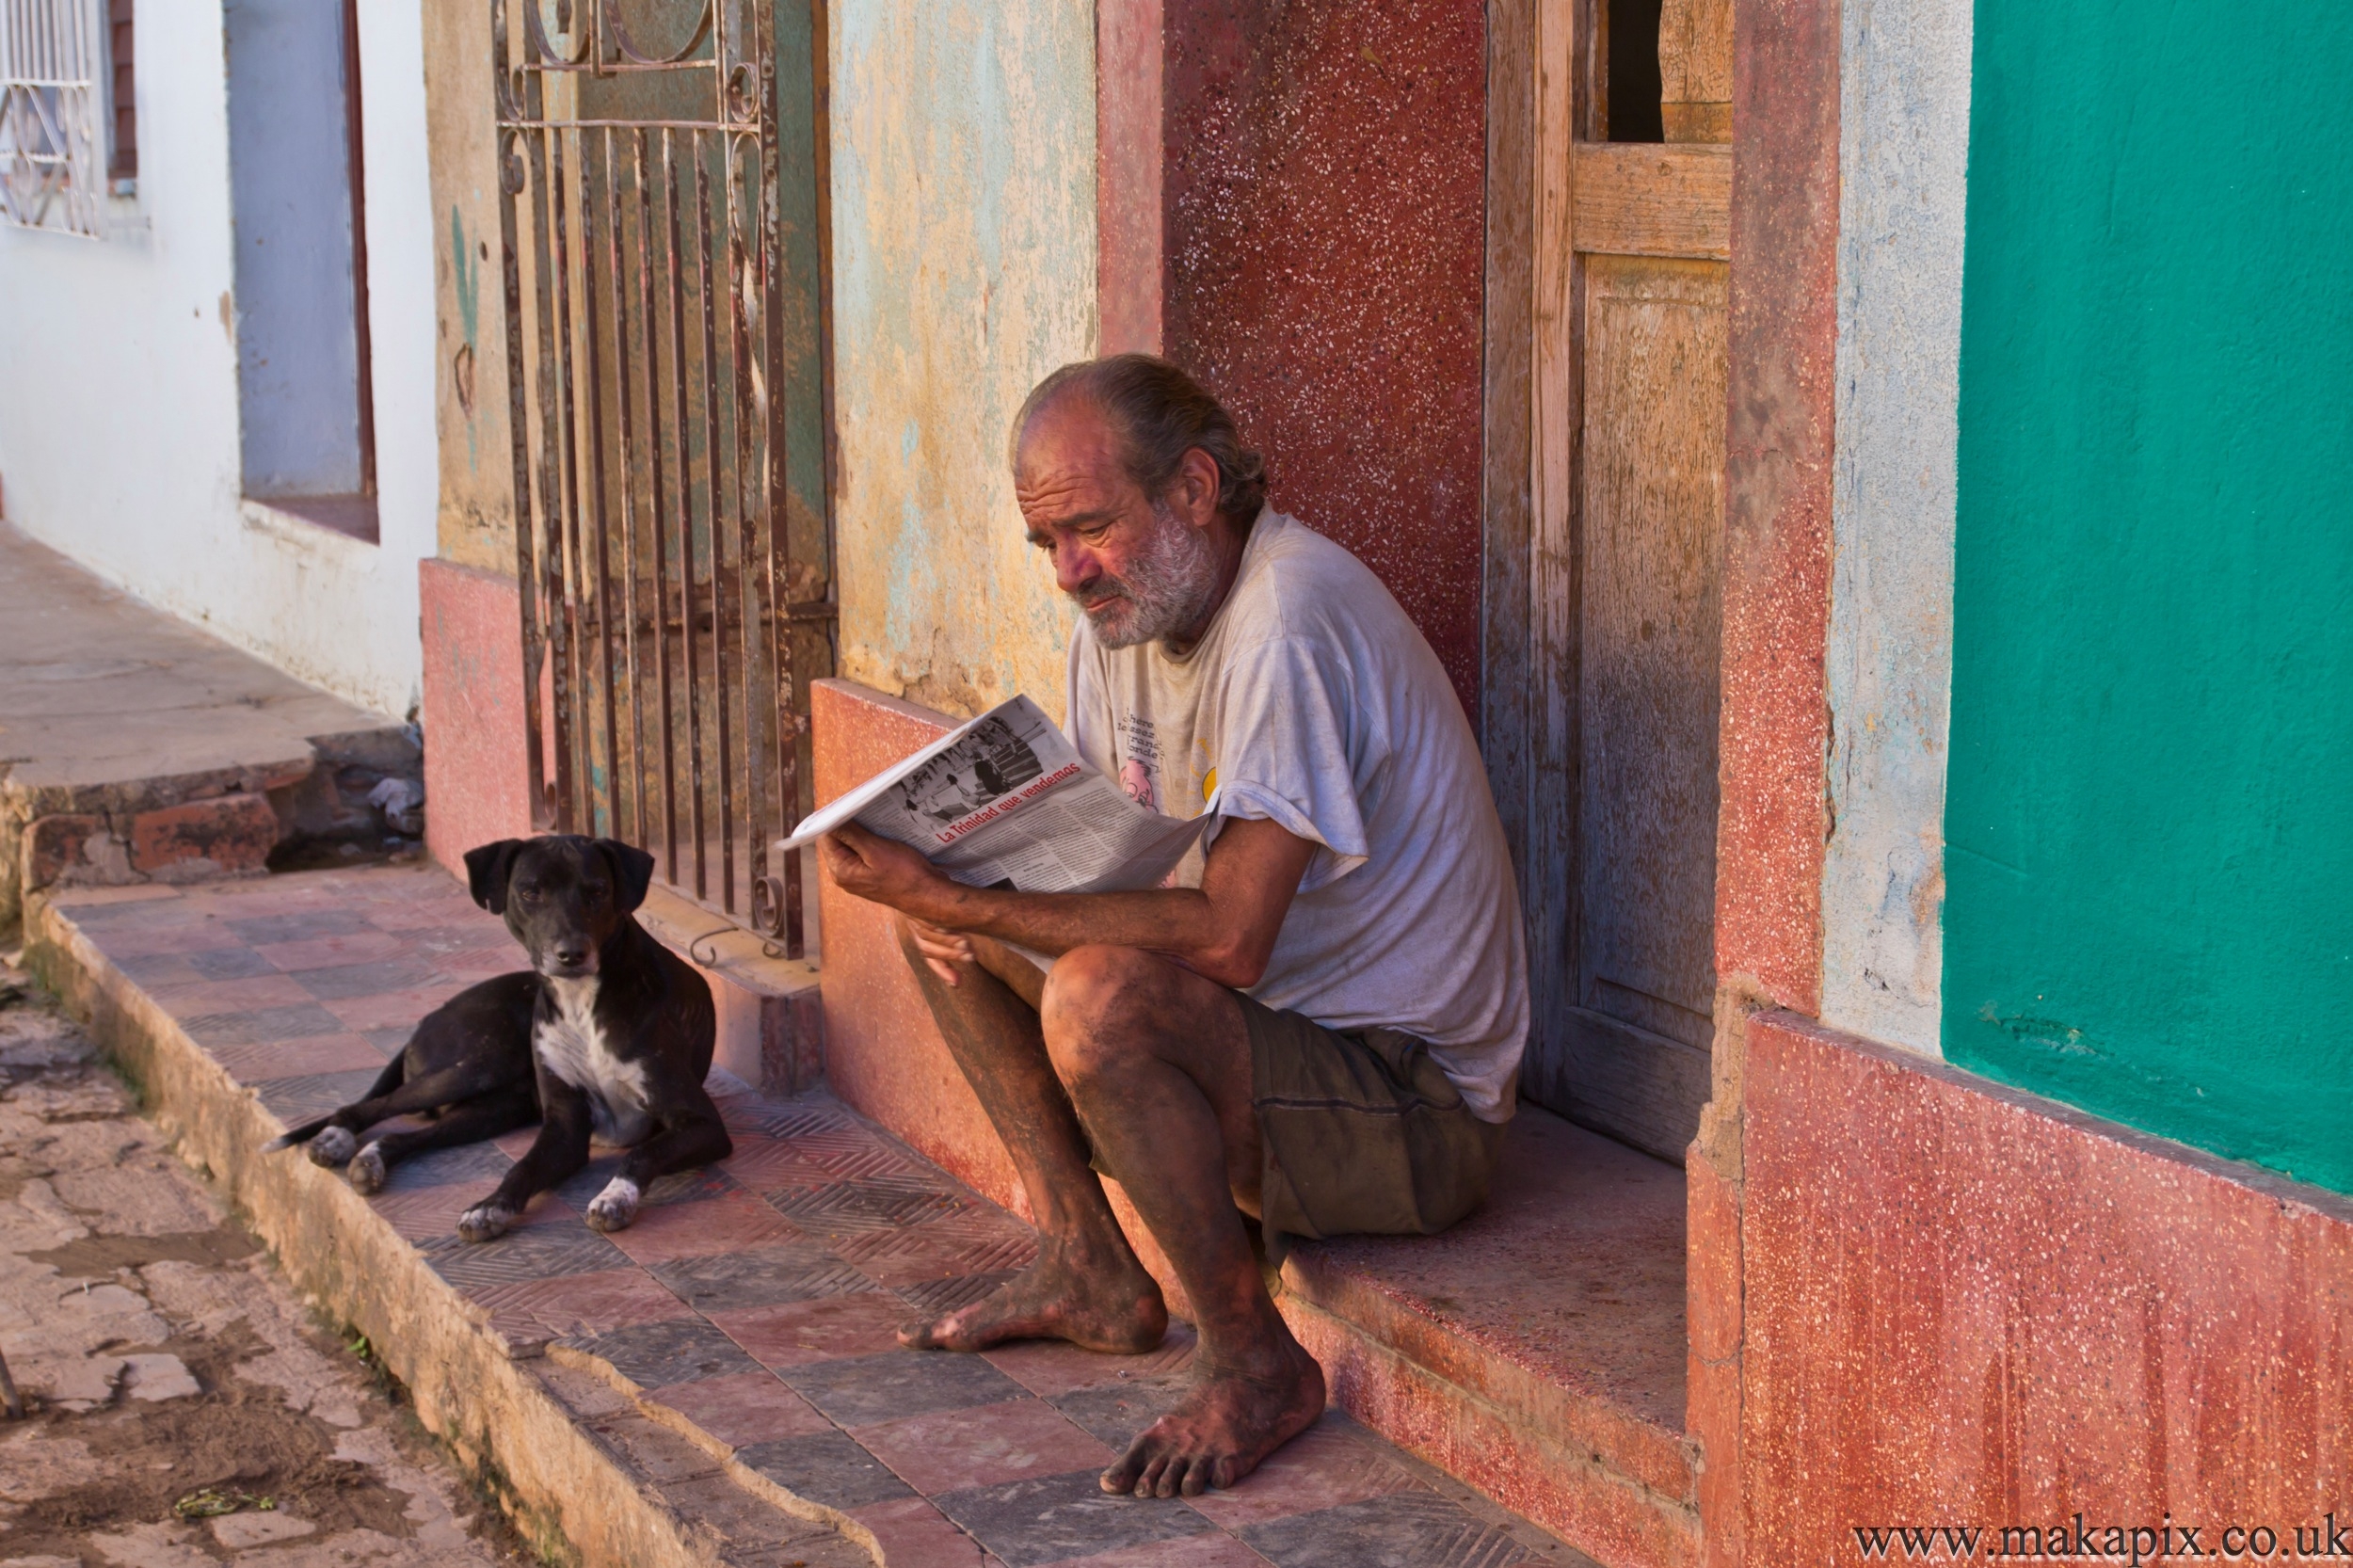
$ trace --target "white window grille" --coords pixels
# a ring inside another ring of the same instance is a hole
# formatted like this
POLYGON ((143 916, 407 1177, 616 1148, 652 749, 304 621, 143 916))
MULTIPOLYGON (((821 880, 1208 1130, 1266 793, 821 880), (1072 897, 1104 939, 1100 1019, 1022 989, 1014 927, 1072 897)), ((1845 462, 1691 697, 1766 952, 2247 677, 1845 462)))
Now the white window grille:
POLYGON ((104 188, 104 143, 100 135, 104 50, 91 0, 0 0, 0 218, 15 226, 97 236, 104 188))

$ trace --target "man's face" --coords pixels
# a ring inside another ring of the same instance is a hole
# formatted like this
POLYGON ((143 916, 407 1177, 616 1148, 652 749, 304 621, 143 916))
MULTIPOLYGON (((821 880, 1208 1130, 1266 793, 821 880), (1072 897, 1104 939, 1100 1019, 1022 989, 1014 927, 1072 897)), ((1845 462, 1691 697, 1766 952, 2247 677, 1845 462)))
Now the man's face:
POLYGON ((1191 525, 1166 504, 1156 505, 1126 471, 1108 423, 1085 398, 1065 397, 1036 415, 1021 441, 1016 472, 1016 497, 1032 544, 1052 554, 1058 586, 1077 601, 1104 647, 1117 648, 1171 636, 1189 628, 1217 591, 1220 561, 1206 528, 1191 525))

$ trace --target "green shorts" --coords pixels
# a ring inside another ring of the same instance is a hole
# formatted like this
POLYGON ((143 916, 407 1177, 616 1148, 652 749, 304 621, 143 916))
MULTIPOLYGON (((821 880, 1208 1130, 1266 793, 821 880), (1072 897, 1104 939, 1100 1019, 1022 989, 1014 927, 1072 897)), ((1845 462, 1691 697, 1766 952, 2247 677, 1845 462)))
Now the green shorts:
POLYGON ((1241 995, 1253 1062, 1254 1096, 1265 1151, 1261 1193, 1262 1222, 1269 1231, 1307 1239, 1352 1234, 1430 1234, 1445 1229, 1473 1211, 1485 1198, 1505 1129, 1474 1115, 1421 1039, 1394 1030, 1333 1031, 1297 1013, 1277 1011, 1241 995))

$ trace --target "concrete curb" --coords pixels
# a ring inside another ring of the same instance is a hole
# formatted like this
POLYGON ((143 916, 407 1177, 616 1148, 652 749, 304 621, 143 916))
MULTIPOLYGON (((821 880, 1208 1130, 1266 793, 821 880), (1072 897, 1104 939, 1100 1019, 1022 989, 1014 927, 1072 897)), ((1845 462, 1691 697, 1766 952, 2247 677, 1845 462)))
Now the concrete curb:
POLYGON ((607 1384, 621 1400, 602 1400, 579 1369, 511 1357, 482 1314, 460 1297, 335 1174, 296 1159, 259 1155, 282 1126, 44 898, 25 909, 26 965, 88 1024, 97 1042, 130 1077, 178 1154, 220 1184, 302 1292, 367 1336, 386 1367, 408 1385, 419 1418, 501 1496, 525 1535, 549 1560, 631 1568, 711 1568, 800 1561, 809 1568, 862 1568, 880 1560, 867 1530, 735 1464, 678 1464, 679 1449, 701 1457, 705 1447, 646 1416, 629 1387, 607 1384))

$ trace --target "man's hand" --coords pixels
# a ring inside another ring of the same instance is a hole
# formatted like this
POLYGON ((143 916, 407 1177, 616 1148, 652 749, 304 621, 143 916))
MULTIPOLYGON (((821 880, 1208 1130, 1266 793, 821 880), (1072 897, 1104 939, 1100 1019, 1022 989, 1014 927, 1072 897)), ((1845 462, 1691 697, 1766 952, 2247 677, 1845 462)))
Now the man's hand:
POLYGON ((1054 956, 1087 944, 1132 947, 1163 954, 1220 984, 1245 989, 1262 978, 1289 907, 1317 846, 1270 820, 1227 821, 1209 854, 1201 888, 1062 894, 1031 893, 969 887, 948 878, 915 850, 850 824, 819 840, 824 869, 842 890, 893 908, 908 920, 918 948, 930 968, 951 985, 961 983, 960 967, 981 962, 973 937, 990 938, 1054 956))
POLYGON ((881 837, 851 821, 818 840, 824 870, 842 890, 920 919, 924 911, 917 906, 936 903, 941 891, 955 886, 913 847, 881 837))
POLYGON ((906 922, 911 936, 926 965, 946 984, 952 986, 960 985, 962 977, 961 966, 971 966, 979 961, 971 939, 963 934, 948 931, 908 917, 906 922))

